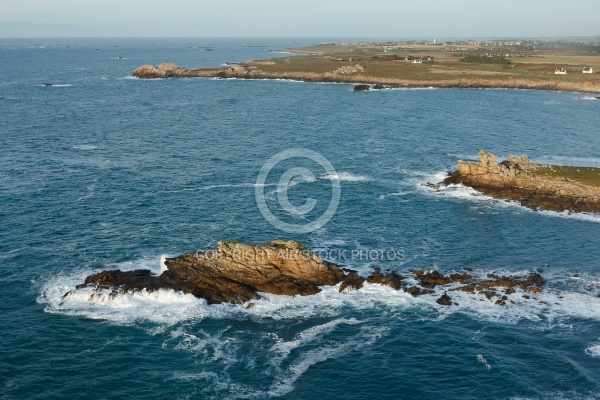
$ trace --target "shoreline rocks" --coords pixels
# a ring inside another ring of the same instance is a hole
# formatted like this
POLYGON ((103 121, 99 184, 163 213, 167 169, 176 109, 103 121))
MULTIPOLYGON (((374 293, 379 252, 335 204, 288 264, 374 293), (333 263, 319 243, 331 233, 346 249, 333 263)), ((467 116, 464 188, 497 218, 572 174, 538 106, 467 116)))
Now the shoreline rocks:
POLYGON ((545 81, 541 80, 478 77, 447 79, 429 79, 421 80, 374 76, 368 75, 367 70, 360 71, 354 67, 356 71, 350 74, 338 73, 334 70, 327 72, 288 71, 262 71, 260 61, 232 64, 222 68, 208 68, 190 69, 182 68, 172 63, 164 63, 157 66, 143 65, 134 70, 132 76, 143 79, 187 78, 198 77, 224 79, 252 79, 279 80, 283 79, 322 83, 326 82, 354 84, 358 81, 368 85, 379 85, 383 88, 470 88, 474 89, 489 88, 529 89, 589 93, 600 93, 600 83, 594 82, 545 81))
MULTIPOLYGON (((541 210, 577 212, 600 212, 600 186, 581 182, 560 174, 556 169, 563 168, 569 168, 574 171, 578 171, 577 167, 552 166, 536 164, 524 156, 511 156, 499 163, 497 156, 482 150, 479 152, 480 162, 459 161, 457 171, 452 172, 442 183, 432 186, 436 187, 454 184, 460 184, 471 187, 487 195, 501 199, 517 201, 523 206, 536 210, 541 210)), ((600 182, 600 169, 586 168, 591 171, 596 171, 600 182)))
MULTIPOLYGON (((483 279, 466 272, 460 274, 456 273, 445 276, 438 271, 412 270, 409 276, 403 276, 394 271, 383 271, 378 267, 366 278, 353 271, 322 260, 298 242, 278 240, 261 244, 249 244, 221 241, 214 250, 184 254, 178 257, 165 259, 166 270, 159 276, 154 275, 148 270, 123 271, 109 270, 88 276, 82 284, 76 286, 76 290, 93 288, 92 297, 103 291, 109 291, 111 296, 126 293, 170 289, 206 299, 208 304, 230 303, 241 304, 261 298, 260 292, 279 295, 304 296, 320 293, 323 286, 334 286, 340 284, 339 291, 343 293, 361 289, 365 282, 383 285, 417 296, 435 293, 435 288, 443 288, 447 291, 458 291, 483 295, 488 299, 499 297, 500 302, 505 301, 502 296, 508 294, 515 294, 517 288, 524 293, 539 293, 545 281, 537 272, 526 277, 503 277, 489 276, 483 279)), ((446 293, 439 305, 453 305, 446 293)))

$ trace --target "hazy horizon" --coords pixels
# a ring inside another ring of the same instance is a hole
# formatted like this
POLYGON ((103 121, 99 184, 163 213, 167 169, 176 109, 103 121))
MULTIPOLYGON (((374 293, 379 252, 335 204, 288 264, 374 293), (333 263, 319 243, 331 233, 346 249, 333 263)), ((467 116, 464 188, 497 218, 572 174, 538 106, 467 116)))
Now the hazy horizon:
POLYGON ((270 0, 258 0, 251 3, 238 0, 223 0, 219 4, 204 1, 180 0, 167 4, 153 0, 132 0, 126 3, 113 0, 91 0, 84 3, 76 0, 23 0, 19 2, 7 2, 0 4, 0 37, 9 38, 80 37, 227 37, 364 38, 447 38, 532 38, 599 37, 600 0, 579 0, 576 5, 557 0, 534 0, 524 4, 515 0, 507 0, 501 3, 490 0, 407 0, 403 1, 373 0, 369 2, 354 0, 333 0, 326 4, 312 0, 292 0, 285 2, 270 0))

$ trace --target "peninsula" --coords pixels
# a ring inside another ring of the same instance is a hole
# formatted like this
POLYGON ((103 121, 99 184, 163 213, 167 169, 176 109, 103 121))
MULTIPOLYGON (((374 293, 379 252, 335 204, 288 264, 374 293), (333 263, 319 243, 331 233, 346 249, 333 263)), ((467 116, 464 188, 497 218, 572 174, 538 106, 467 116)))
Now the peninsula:
POLYGON ((499 164, 497 156, 482 150, 479 152, 480 162, 459 161, 457 170, 444 180, 440 185, 460 184, 471 187, 483 193, 497 198, 516 201, 522 205, 535 210, 544 210, 578 212, 600 212, 600 168, 553 165, 535 164, 525 156, 511 156, 499 164))
POLYGON ((600 45, 587 45, 579 43, 563 43, 559 46, 534 42, 499 42, 420 43, 404 42, 323 44, 302 48, 285 50, 297 54, 261 60, 251 60, 241 63, 233 63, 223 67, 190 69, 180 67, 173 63, 164 63, 157 66, 142 65, 133 72, 133 76, 143 79, 194 77, 233 79, 286 79, 310 82, 327 82, 361 84, 356 90, 412 87, 465 88, 508 88, 600 93, 600 45))

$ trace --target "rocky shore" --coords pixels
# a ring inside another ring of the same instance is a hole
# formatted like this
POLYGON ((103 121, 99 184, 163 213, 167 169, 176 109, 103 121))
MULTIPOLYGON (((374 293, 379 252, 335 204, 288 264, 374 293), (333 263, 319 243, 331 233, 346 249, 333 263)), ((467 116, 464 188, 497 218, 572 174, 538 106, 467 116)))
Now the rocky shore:
POLYGON ((127 271, 109 270, 88 276, 83 283, 77 286, 76 290, 92 289, 91 298, 107 291, 110 296, 128 293, 169 289, 204 298, 210 304, 228 303, 254 305, 251 301, 261 299, 260 293, 300 296, 312 295, 320 292, 322 286, 339 285, 339 291, 345 293, 362 288, 365 282, 383 285, 406 292, 414 296, 434 294, 436 289, 443 288, 444 292, 436 301, 439 305, 453 305, 451 293, 457 291, 472 293, 501 305, 508 304, 510 295, 517 295, 527 299, 533 294, 540 293, 545 279, 536 272, 526 276, 498 276, 490 274, 482 279, 467 272, 444 275, 438 271, 412 270, 405 277, 393 271, 383 271, 379 268, 374 268, 371 274, 365 278, 356 272, 322 260, 299 243, 291 241, 274 241, 262 244, 248 244, 221 241, 215 250, 185 254, 165 260, 166 270, 157 276, 146 270, 127 271))
POLYGON ((544 210, 578 212, 600 212, 600 168, 559 166, 536 164, 524 156, 511 156, 502 162, 498 163, 498 157, 483 150, 479 152, 480 162, 459 161, 457 171, 453 172, 440 185, 460 184, 471 187, 483 193, 497 198, 516 201, 522 205, 535 210, 544 210))
POLYGON ((233 64, 223 68, 210 68, 190 69, 180 68, 177 64, 165 63, 157 66, 143 65, 134 70, 133 76, 142 79, 189 78, 197 77, 229 79, 260 79, 271 80, 282 79, 312 82, 348 83, 352 84, 359 83, 366 85, 379 85, 375 89, 384 87, 395 88, 409 87, 414 88, 430 87, 441 88, 500 88, 544 90, 595 93, 600 93, 600 82, 592 81, 559 81, 545 80, 490 78, 481 77, 473 78, 441 79, 425 79, 421 80, 371 76, 367 73, 359 71, 355 65, 356 72, 347 73, 339 68, 330 72, 276 71, 267 72, 260 69, 260 64, 233 64))

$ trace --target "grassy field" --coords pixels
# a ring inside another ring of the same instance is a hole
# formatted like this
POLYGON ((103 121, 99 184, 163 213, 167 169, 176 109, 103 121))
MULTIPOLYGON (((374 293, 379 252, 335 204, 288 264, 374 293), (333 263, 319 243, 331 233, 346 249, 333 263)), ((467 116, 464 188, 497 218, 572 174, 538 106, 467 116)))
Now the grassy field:
POLYGON ((545 165, 537 168, 533 173, 534 175, 551 177, 574 181, 589 185, 600 187, 600 168, 553 165, 545 165))
POLYGON ((451 47, 436 45, 386 46, 344 46, 332 43, 290 50, 304 55, 274 58, 260 61, 249 61, 247 65, 255 66, 266 72, 306 72, 323 73, 332 72, 342 66, 350 66, 359 64, 366 69, 363 74, 376 78, 386 78, 429 81, 434 80, 447 80, 468 78, 503 79, 526 79, 534 81, 561 82, 600 82, 600 54, 593 52, 570 51, 563 49, 554 53, 549 52, 521 51, 513 49, 501 50, 512 65, 506 66, 491 64, 467 63, 459 61, 465 56, 485 53, 486 49, 478 49, 474 46, 460 46, 460 52, 451 47), (404 60, 405 57, 420 58, 433 57, 434 63, 413 64, 411 60, 404 60), (583 66, 592 66, 595 74, 581 74, 583 66), (555 75, 553 70, 558 67, 567 69, 567 75, 555 75), (400 58, 400 60, 383 60, 378 58, 400 58))

